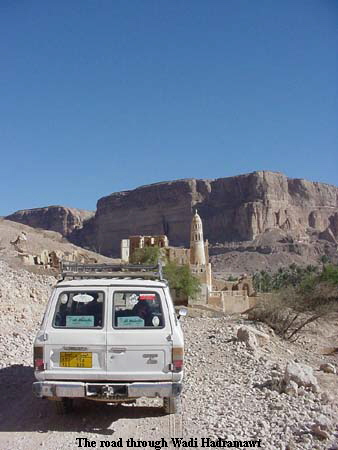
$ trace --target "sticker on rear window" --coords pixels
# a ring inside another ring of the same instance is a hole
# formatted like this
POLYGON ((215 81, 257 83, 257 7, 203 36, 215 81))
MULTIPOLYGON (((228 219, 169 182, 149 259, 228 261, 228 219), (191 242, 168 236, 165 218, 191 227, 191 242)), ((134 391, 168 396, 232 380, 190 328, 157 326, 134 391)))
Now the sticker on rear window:
POLYGON ((156 298, 155 294, 140 294, 139 296, 139 300, 150 300, 154 301, 156 298))
POLYGON ((118 317, 117 320, 117 325, 120 327, 144 327, 144 321, 142 318, 135 316, 131 316, 133 317, 118 317))
POLYGON ((66 327, 93 327, 94 325, 94 316, 67 316, 66 319, 66 327))
POLYGON ((61 294, 60 298, 61 304, 66 304, 68 301, 68 295, 64 293, 62 294, 61 294))
POLYGON ((138 303, 138 295, 136 295, 135 293, 133 294, 127 298, 127 304, 126 302, 127 307, 132 308, 138 303))
POLYGON ((152 319, 152 323, 154 327, 158 327, 160 323, 160 320, 158 316, 154 316, 152 319))
POLYGON ((78 294, 73 297, 73 301, 78 302, 84 303, 88 303, 94 300, 94 297, 90 295, 86 294, 78 294))

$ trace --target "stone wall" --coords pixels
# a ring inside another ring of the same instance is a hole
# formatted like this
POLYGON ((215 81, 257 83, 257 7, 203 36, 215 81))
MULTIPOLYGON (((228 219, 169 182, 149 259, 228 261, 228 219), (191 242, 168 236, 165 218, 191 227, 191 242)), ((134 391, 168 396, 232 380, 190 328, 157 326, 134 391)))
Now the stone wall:
POLYGON ((169 247, 165 249, 166 253, 166 257, 168 261, 173 262, 175 262, 180 265, 188 265, 190 261, 190 249, 175 247, 170 247, 169 245, 169 247))
POLYGON ((229 314, 236 313, 241 313, 247 310, 253 306, 256 301, 255 297, 248 297, 244 292, 240 291, 210 291, 207 304, 224 312, 229 314))

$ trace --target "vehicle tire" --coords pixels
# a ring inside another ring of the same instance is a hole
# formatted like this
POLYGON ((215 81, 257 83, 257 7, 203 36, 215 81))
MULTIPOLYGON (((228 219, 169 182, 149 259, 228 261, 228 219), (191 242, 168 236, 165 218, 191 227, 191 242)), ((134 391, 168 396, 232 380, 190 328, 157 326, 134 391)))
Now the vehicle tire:
POLYGON ((165 414, 173 414, 180 413, 181 411, 181 400, 180 396, 176 396, 178 397, 164 397, 163 400, 163 409, 165 414))
POLYGON ((70 413, 73 409, 73 399, 64 397, 54 402, 55 404, 57 414, 62 415, 64 415, 70 413))

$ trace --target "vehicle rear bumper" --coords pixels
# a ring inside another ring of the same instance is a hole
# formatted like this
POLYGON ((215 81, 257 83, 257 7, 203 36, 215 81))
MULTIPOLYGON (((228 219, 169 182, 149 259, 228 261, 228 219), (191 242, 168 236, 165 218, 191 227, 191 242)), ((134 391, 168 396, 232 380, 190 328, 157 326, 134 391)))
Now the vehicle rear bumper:
POLYGON ((33 392, 35 396, 40 398, 51 397, 93 398, 120 400, 124 398, 155 397, 177 397, 181 392, 183 387, 183 383, 167 382, 146 382, 124 383, 98 383, 57 381, 38 381, 33 384, 33 392))

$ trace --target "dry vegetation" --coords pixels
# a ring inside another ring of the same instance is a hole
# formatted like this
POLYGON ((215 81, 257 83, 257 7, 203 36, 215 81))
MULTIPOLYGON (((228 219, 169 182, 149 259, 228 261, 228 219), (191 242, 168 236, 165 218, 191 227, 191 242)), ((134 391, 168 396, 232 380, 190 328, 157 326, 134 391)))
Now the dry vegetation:
MULTIPOLYGON (((333 316, 338 313, 338 266, 329 265, 323 267, 322 271, 310 270, 298 271, 298 278, 295 278, 293 273, 290 277, 285 276, 280 272, 280 280, 278 288, 274 290, 269 299, 265 299, 259 302, 250 312, 250 317, 254 320, 258 320, 264 322, 273 328, 277 334, 289 340, 293 340, 297 339, 299 333, 305 326, 322 318, 328 318, 333 316)), ((271 283, 276 283, 275 279, 271 278, 271 283)))

